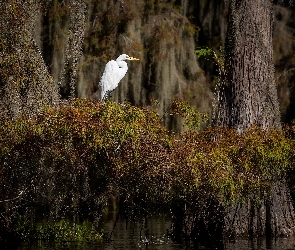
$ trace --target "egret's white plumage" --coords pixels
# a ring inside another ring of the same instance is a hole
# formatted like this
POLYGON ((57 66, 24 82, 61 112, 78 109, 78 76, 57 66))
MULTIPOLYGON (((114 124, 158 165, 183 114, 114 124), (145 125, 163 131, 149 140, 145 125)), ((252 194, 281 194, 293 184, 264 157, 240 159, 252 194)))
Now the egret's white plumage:
POLYGON ((101 78, 99 85, 100 85, 100 89, 101 95, 100 94, 101 100, 102 100, 106 98, 118 85, 120 81, 125 75, 128 69, 127 62, 126 64, 125 60, 139 60, 139 59, 132 57, 129 56, 125 54, 121 54, 116 60, 112 60, 107 63, 105 69, 105 70, 101 78))

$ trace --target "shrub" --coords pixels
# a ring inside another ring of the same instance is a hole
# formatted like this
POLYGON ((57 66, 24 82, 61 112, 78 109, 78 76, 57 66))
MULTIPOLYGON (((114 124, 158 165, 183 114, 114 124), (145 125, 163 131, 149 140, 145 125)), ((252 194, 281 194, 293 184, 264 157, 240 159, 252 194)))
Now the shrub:
POLYGON ((173 211, 169 209, 184 205, 194 213, 208 207, 208 201, 213 200, 222 206, 246 199, 254 192, 262 197, 269 189, 272 182, 291 169, 294 153, 294 127, 283 130, 271 129, 266 131, 254 126, 241 135, 230 129, 218 128, 197 132, 202 115, 195 110, 176 100, 173 107, 175 113, 180 113, 187 121, 190 130, 179 135, 175 135, 163 127, 157 111, 147 107, 138 108, 127 103, 119 104, 111 101, 99 102, 77 99, 57 107, 47 107, 34 119, 22 116, 15 120, 5 117, 0 118, 0 161, 1 165, 0 200, 1 215, 5 219, 5 228, 13 231, 15 218, 25 216, 25 225, 34 225, 38 222, 69 220, 74 222, 87 220, 97 223, 111 194, 119 198, 119 212, 131 219, 137 219, 149 216, 156 212, 173 211))

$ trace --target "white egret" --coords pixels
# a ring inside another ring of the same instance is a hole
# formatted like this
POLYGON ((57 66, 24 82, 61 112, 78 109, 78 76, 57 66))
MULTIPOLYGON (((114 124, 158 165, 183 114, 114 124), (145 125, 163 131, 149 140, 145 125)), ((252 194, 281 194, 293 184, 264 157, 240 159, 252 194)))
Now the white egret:
POLYGON ((111 93, 118 85, 120 81, 125 75, 128 69, 128 66, 125 60, 139 60, 139 59, 132 57, 129 56, 125 54, 121 54, 116 60, 117 61, 113 60, 109 61, 106 65, 105 70, 102 76, 99 84, 100 88, 100 92, 101 94, 100 96, 101 100, 102 100, 108 97, 111 93))

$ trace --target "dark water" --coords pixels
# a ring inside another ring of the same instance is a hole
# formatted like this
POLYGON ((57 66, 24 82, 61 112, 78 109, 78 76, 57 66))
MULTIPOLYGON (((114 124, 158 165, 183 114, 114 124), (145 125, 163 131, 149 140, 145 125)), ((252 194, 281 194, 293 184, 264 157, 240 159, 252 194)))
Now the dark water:
MULTIPOLYGON (((17 248, 14 250, 47 250, 51 249, 58 250, 56 249, 89 250, 133 250, 139 249, 148 250, 180 250, 189 249, 179 244, 175 244, 170 238, 169 233, 171 226, 170 220, 164 216, 157 216, 146 221, 135 223, 126 223, 126 221, 122 219, 117 220, 115 229, 114 224, 116 220, 116 216, 111 214, 103 225, 104 230, 107 234, 107 238, 102 244, 82 245, 69 244, 59 245, 54 245, 50 243, 37 243, 28 245, 24 245, 17 248)), ((241 239, 234 242, 226 242, 224 248, 226 250, 295 250, 295 237, 290 237, 288 238, 284 238, 272 239, 271 241, 259 240, 250 241, 241 239)), ((218 248, 207 248, 203 246, 198 246, 198 248, 188 248, 190 249, 203 249, 212 250, 218 248)), ((2 250, 1 245, 0 250, 2 250)))

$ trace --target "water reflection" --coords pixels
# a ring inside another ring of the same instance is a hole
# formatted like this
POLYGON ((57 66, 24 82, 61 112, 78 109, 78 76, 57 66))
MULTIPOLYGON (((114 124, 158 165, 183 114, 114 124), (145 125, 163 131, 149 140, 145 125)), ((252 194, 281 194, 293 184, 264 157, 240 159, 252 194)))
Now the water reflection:
MULTIPOLYGON (((151 250, 181 250, 188 249, 179 244, 175 244, 171 239, 169 234, 171 227, 171 220, 165 216, 155 216, 152 218, 145 221, 136 223, 132 222, 126 223, 125 219, 119 218, 116 222, 116 215, 111 214, 105 221, 103 225, 104 230, 107 234, 106 240, 99 244, 86 244, 82 245, 72 244, 54 245, 51 243, 37 243, 18 247, 17 250, 55 250, 60 249, 83 250, 127 250, 131 249, 134 250, 138 249, 151 250), (115 223, 117 227, 113 227, 115 223)), ((269 241, 258 239, 251 241, 240 239, 233 242, 229 242, 225 243, 225 250, 295 250, 295 237, 290 237, 288 238, 281 238, 273 239, 269 241)), ((200 249, 213 250, 213 249, 200 246, 194 249, 200 249)), ((2 250, 1 245, 0 248, 2 250)))
POLYGON ((240 239, 235 242, 230 242, 226 244, 226 250, 295 250, 295 238, 293 235, 292 237, 286 238, 278 238, 267 241, 264 239, 256 239, 252 241, 240 239))
POLYGON ((118 221, 115 228, 113 228, 115 219, 104 224, 104 228, 106 232, 112 232, 110 243, 105 245, 103 249, 111 250, 120 249, 145 249, 154 250, 152 249, 163 250, 170 249, 174 250, 185 249, 180 244, 176 244, 170 239, 171 220, 165 216, 154 216, 153 218, 140 222, 126 222, 126 220, 120 219, 118 221))

